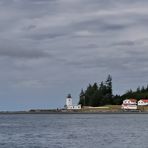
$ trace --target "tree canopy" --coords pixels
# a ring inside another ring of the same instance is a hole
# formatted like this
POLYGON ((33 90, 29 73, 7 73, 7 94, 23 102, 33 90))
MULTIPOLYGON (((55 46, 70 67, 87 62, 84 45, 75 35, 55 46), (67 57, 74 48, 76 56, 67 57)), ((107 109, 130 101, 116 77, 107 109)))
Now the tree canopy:
POLYGON ((105 82, 103 82, 103 81, 99 84, 95 82, 94 84, 89 84, 85 90, 82 89, 80 93, 80 97, 78 105, 79 104, 81 104, 83 106, 94 106, 92 107, 107 105, 121 105, 124 99, 126 99, 133 98, 138 100, 143 99, 148 99, 148 84, 146 87, 142 86, 143 87, 137 87, 137 88, 134 92, 131 88, 122 95, 117 95, 119 94, 113 95, 112 82, 112 78, 109 74, 105 82))
POLYGON ((85 91, 83 89, 81 90, 79 104, 81 104, 83 106, 99 106, 108 104, 112 104, 112 78, 109 74, 105 82, 101 82, 99 85, 95 82, 92 86, 90 83, 85 91))

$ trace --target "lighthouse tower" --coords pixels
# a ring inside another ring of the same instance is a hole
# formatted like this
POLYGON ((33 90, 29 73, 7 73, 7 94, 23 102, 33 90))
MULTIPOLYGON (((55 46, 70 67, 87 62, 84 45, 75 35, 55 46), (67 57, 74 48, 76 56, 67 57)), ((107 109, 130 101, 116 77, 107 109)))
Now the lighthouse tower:
POLYGON ((66 105, 67 109, 72 109, 73 107, 72 103, 72 99, 71 94, 68 94, 67 98, 66 99, 66 105))

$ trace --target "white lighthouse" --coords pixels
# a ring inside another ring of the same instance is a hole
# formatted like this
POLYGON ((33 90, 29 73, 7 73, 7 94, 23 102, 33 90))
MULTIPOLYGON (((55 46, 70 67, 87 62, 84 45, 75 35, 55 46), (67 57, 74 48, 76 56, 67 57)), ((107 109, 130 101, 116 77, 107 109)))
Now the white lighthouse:
POLYGON ((77 105, 73 106, 71 94, 68 94, 67 98, 66 99, 66 109, 74 109, 72 110, 77 109, 75 110, 80 109, 81 109, 81 105, 77 105))
POLYGON ((73 109, 72 100, 71 94, 68 94, 67 98, 66 99, 66 105, 67 109, 73 109))

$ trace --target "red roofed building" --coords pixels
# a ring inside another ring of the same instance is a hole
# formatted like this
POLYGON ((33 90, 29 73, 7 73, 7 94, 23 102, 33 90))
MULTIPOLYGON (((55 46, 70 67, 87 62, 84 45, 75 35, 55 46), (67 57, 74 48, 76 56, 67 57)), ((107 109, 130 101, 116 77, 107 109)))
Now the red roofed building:
POLYGON ((138 105, 140 106, 144 106, 148 105, 148 99, 142 99, 138 101, 138 105))
POLYGON ((136 110, 137 108, 137 100, 135 99, 127 99, 125 100, 124 100, 122 105, 121 108, 127 110, 136 110))

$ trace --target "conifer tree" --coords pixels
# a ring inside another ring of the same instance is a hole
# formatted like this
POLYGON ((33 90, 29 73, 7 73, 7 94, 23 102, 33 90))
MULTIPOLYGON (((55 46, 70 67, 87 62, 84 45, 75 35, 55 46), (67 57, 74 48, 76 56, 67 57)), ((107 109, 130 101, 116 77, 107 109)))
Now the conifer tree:
POLYGON ((85 106, 85 94, 82 88, 80 95, 79 94, 80 98, 80 99, 78 104, 82 104, 80 105, 85 106))

